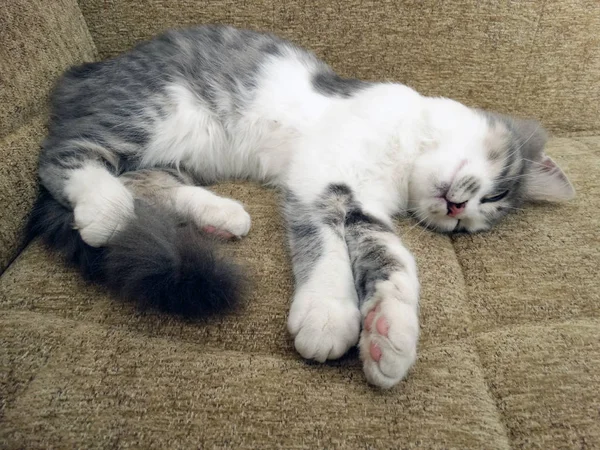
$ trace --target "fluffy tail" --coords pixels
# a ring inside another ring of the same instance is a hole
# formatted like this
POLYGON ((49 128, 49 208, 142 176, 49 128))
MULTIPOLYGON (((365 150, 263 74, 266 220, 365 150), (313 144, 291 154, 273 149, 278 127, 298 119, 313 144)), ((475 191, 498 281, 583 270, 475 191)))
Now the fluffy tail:
POLYGON ((233 307, 240 298, 244 282, 241 272, 237 266, 223 261, 216 256, 211 242, 192 225, 181 225, 167 212, 136 201, 134 218, 104 248, 91 247, 82 240, 78 231, 73 228, 74 219, 73 212, 58 202, 43 187, 31 216, 28 229, 29 237, 41 236, 47 245, 63 254, 67 260, 78 268, 86 279, 103 284, 122 297, 136 301, 140 306, 189 317, 206 315, 233 307))

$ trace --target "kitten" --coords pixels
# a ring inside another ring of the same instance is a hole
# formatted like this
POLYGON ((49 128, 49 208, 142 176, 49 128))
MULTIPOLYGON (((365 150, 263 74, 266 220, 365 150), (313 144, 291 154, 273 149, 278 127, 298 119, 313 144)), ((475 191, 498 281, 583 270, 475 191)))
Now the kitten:
POLYGON ((166 33, 114 59, 73 68, 59 81, 53 95, 49 132, 40 156, 39 174, 43 192, 33 213, 31 230, 80 266, 86 276, 104 282, 123 295, 159 309, 192 316, 223 309, 239 296, 238 269, 215 258, 199 229, 226 237, 241 237, 249 233, 251 220, 240 203, 214 194, 198 185, 229 179, 255 179, 282 189, 296 286, 287 324, 298 351, 305 358, 321 361, 338 358, 357 342, 368 382, 387 389, 400 381, 414 362, 419 331, 418 312, 419 285, 415 260, 393 231, 392 216, 408 211, 427 227, 443 232, 475 232, 488 229, 525 200, 567 200, 575 194, 565 175, 543 151, 546 136, 538 124, 475 110, 445 98, 428 98, 403 85, 343 79, 311 53, 272 35, 220 26, 205 26, 166 33))

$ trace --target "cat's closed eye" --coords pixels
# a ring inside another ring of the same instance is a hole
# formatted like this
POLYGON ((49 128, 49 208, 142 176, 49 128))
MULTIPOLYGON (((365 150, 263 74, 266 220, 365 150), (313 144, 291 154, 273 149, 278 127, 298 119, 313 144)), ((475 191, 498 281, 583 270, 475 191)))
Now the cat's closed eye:
POLYGON ((507 196, 510 190, 506 190, 496 195, 492 196, 485 197, 481 199, 481 203, 488 203, 497 202, 501 200, 507 196))

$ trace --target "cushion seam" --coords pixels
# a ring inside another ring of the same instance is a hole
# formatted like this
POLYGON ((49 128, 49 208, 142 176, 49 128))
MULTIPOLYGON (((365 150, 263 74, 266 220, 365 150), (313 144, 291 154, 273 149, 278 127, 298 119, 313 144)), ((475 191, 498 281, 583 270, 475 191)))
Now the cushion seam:
MULTIPOLYGON (((464 338, 474 349, 477 360, 477 366, 481 373, 481 376, 485 385, 485 391, 495 406, 497 414, 497 419, 503 431, 509 446, 509 448, 514 448, 505 417, 500 406, 500 399, 495 395, 489 380, 484 369, 479 347, 473 334, 469 332, 468 336, 464 338)), ((472 314, 468 301, 469 295, 466 283, 465 270, 456 251, 455 242, 452 237, 448 237, 453 249, 454 258, 459 268, 460 276, 463 282, 466 304, 468 308, 467 314, 471 319, 472 314)))

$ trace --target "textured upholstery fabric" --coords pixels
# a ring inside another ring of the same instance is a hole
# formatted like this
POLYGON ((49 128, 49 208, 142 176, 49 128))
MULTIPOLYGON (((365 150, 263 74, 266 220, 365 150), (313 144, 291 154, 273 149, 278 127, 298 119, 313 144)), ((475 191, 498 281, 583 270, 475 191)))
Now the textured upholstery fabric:
POLYGON ((35 196, 35 173, 39 145, 44 133, 44 125, 47 119, 47 96, 55 80, 66 67, 85 60, 93 60, 96 55, 95 48, 81 13, 75 0, 9 0, 2 3, 0 18, 0 222, 0 272, 7 266, 20 246, 21 238, 20 233, 35 196))
MULTIPOLYGON (((223 183, 214 190, 245 202, 254 224, 247 238, 224 245, 222 250, 246 266, 253 287, 240 309, 227 316, 195 324, 152 313, 143 314, 88 284, 36 241, 28 245, 0 277, 0 448, 437 448, 441 449, 600 448, 600 277, 600 136, 563 135, 550 140, 548 151, 568 173, 579 195, 574 202, 559 206, 537 205, 516 212, 490 233, 451 237, 427 232, 409 220, 398 221, 398 232, 417 258, 422 285, 420 354, 407 379, 388 392, 367 386, 356 353, 323 365, 303 362, 284 328, 293 284, 276 192, 250 183, 223 183)), ((598 12, 593 2, 444 2, 233 2, 80 0, 80 4, 101 56, 109 56, 170 25, 220 21, 277 31, 312 48, 347 75, 404 80, 427 92, 457 97, 472 104, 537 116, 555 130, 599 132, 598 113, 598 12)), ((35 191, 35 161, 45 122, 44 100, 53 79, 68 62, 92 58, 95 52, 74 2, 27 2, 10 4, 15 50, 50 44, 2 66, 2 80, 12 71, 21 77, 12 92, 1 92, 0 226, 2 267, 10 261, 19 241, 19 230, 35 191), (33 33, 38 23, 61 23, 40 34, 33 33)))

